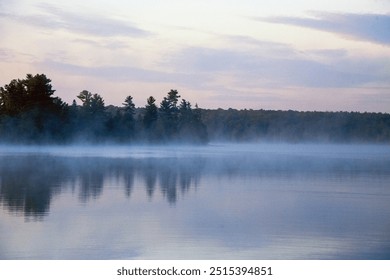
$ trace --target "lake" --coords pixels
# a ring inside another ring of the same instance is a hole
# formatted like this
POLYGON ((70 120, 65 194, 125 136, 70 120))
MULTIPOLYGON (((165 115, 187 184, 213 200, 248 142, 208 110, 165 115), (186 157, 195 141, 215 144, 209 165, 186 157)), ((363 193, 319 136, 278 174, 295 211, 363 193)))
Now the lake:
POLYGON ((390 146, 360 145, 272 144, 216 144, 204 146, 76 146, 71 147, 51 146, 0 146, 0 259, 248 259, 390 259, 390 146))

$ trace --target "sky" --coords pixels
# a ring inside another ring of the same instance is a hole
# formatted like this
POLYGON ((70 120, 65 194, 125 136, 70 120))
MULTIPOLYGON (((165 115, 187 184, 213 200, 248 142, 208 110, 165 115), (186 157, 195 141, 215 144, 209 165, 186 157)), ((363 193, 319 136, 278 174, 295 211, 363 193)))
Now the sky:
POLYGON ((137 107, 145 106, 147 97, 154 96, 158 103, 172 89, 177 89, 183 98, 202 108, 220 108, 315 111, 335 111, 390 112, 390 0, 298 0, 294 1, 282 0, 212 0, 142 0, 104 0, 66 1, 0 0, 0 86, 7 84, 13 79, 22 79, 28 74, 44 74, 51 79, 55 94, 70 104, 83 89, 99 94, 104 98, 106 105, 121 105, 128 94, 132 96, 137 107))

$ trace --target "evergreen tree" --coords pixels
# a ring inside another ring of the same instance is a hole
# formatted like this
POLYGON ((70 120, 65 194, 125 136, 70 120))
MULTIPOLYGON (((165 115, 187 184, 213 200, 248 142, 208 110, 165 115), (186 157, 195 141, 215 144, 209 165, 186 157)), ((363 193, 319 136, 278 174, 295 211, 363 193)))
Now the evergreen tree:
POLYGON ((105 105, 104 99, 98 94, 95 94, 92 96, 90 110, 92 113, 93 114, 102 114, 104 113, 105 105))
POLYGON ((92 93, 86 90, 84 90, 76 97, 79 98, 82 102, 82 106, 85 108, 89 108, 91 106, 92 100, 92 93))
POLYGON ((78 137, 85 138, 89 141, 100 141, 105 135, 105 131, 107 119, 105 112, 105 106, 103 98, 98 94, 93 94, 87 90, 83 90, 77 97, 82 101, 82 109, 80 113, 79 127, 79 131, 77 131, 78 137))
POLYGON ((152 96, 150 96, 147 100, 147 104, 145 107, 145 113, 143 119, 143 123, 146 129, 151 129, 149 128, 153 127, 157 120, 158 116, 158 109, 156 105, 155 104, 156 99, 152 96))
POLYGON ((195 110, 191 109, 191 103, 183 99, 180 104, 179 109, 179 137, 181 141, 193 143, 203 143, 208 142, 207 129, 201 118, 201 114, 199 109, 197 105, 195 106, 195 110))
POLYGON ((160 108, 159 110, 161 118, 160 127, 161 132, 162 130, 163 137, 169 139, 173 139, 177 136, 178 124, 178 120, 179 108, 177 107, 177 103, 180 97, 177 90, 172 89, 162 101, 160 104, 160 108))
POLYGON ((135 104, 133 102, 133 97, 131 96, 127 96, 124 103, 121 103, 124 105, 125 109, 126 117, 130 118, 132 120, 134 119, 135 109, 135 104))
POLYGON ((135 137, 135 117, 134 119, 135 113, 135 105, 133 102, 133 97, 131 96, 127 96, 124 103, 122 103, 124 106, 124 111, 125 109, 124 115, 122 119, 122 123, 124 136, 124 139, 128 139, 128 140, 136 138, 135 137))
POLYGON ((0 134, 7 134, 8 139, 15 139, 19 141, 36 142, 44 142, 52 140, 60 141, 62 136, 62 128, 64 124, 67 110, 67 104, 63 102, 59 97, 51 97, 55 91, 52 88, 51 81, 43 74, 32 75, 28 74, 25 79, 12 80, 8 85, 0 88, 0 134))
POLYGON ((177 103, 179 99, 181 96, 179 95, 177 90, 171 89, 169 93, 168 91, 168 95, 167 98, 169 102, 171 107, 173 110, 177 109, 177 103))
POLYGON ((53 111, 62 109, 61 108, 64 104, 59 97, 51 97, 55 91, 52 89, 51 80, 47 78, 44 74, 38 74, 34 76, 30 74, 28 74, 25 79, 12 80, 10 84, 0 87, 0 113, 10 115, 16 115, 34 109, 52 110, 53 111))

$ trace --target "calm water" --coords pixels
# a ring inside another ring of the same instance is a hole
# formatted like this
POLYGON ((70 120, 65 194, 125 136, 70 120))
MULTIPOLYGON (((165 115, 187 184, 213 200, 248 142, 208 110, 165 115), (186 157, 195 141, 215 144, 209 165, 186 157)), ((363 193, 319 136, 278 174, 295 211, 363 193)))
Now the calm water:
POLYGON ((390 146, 310 145, 280 145, 274 144, 232 145, 216 144, 203 147, 82 147, 0 147, 0 259, 390 259, 390 146))

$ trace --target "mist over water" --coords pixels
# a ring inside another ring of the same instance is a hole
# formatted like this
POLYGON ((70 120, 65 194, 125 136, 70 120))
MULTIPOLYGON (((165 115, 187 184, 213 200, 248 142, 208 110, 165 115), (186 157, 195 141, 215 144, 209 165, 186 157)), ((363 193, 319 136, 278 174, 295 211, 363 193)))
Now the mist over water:
POLYGON ((213 143, 206 146, 132 146, 88 145, 66 146, 0 146, 0 259, 390 259, 390 147, 385 145, 253 144, 235 144, 213 143))

